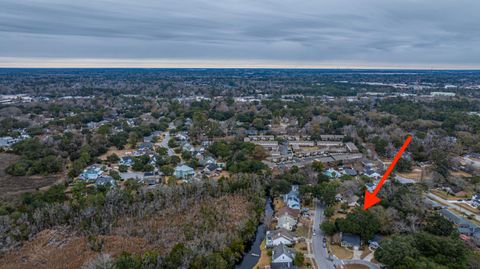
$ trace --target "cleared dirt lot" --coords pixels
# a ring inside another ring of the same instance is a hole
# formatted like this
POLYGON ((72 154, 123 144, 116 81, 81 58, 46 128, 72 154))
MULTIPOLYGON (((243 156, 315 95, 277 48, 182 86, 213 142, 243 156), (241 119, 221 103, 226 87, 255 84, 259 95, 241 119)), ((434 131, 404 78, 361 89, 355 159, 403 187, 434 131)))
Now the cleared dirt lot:
POLYGON ((29 192, 49 186, 61 181, 63 174, 44 176, 39 175, 31 176, 26 176, 16 177, 9 175, 5 172, 6 167, 15 162, 19 159, 19 156, 13 154, 5 153, 0 153, 0 200, 17 196, 22 193, 29 192))

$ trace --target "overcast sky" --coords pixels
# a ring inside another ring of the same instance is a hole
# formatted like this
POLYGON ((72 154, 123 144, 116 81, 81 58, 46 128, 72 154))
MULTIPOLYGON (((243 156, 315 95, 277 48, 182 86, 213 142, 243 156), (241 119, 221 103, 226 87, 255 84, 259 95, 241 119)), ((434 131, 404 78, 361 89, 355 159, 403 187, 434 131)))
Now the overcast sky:
POLYGON ((254 0, 0 0, 0 66, 180 66, 207 66, 368 67, 473 68, 480 68, 480 0, 254 0))

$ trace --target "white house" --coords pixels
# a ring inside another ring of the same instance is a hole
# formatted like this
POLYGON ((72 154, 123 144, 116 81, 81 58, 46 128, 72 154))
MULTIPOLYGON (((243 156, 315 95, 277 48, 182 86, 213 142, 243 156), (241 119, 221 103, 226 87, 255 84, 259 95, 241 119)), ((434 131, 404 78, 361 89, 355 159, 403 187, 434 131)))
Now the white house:
POLYGON ((272 247, 277 246, 281 244, 290 246, 291 245, 295 242, 295 238, 292 233, 285 229, 279 229, 277 230, 271 231, 267 231, 266 236, 266 246, 268 247, 272 247))
POLYGON ((274 247, 272 253, 272 263, 285 263, 289 264, 293 263, 293 262, 295 255, 293 251, 293 250, 282 244, 279 245, 274 247))

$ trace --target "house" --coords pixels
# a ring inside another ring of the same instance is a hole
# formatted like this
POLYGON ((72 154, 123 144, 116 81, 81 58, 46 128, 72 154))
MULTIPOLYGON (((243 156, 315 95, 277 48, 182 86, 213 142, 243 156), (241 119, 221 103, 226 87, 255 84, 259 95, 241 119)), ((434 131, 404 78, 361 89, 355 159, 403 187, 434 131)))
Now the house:
POLYGON ((341 173, 332 168, 331 168, 327 169, 327 170, 322 173, 330 178, 337 178, 341 176, 341 173))
POLYGON ((100 186, 105 186, 109 185, 114 186, 115 184, 115 180, 110 176, 99 176, 95 181, 95 185, 100 186))
POLYGON ((7 136, 5 137, 0 137, 0 148, 4 148, 5 149, 9 148, 18 141, 12 137, 7 136))
POLYGON ((80 174, 79 179, 86 180, 96 180, 100 177, 103 172, 100 167, 94 165, 86 169, 80 174))
POLYGON ((348 233, 341 233, 341 246, 347 248, 356 249, 358 250, 360 246, 360 236, 348 233))
POLYGON ((347 142, 346 144, 345 142, 345 146, 346 146, 348 151, 354 153, 359 152, 359 150, 355 144, 351 142, 347 142))
POLYGON ((189 143, 188 142, 186 143, 182 146, 182 150, 185 151, 193 153, 195 150, 193 146, 189 143))
POLYGON ((380 174, 371 168, 369 167, 368 167, 364 169, 363 174, 370 178, 378 179, 382 176, 380 174))
POLYGON ((130 167, 131 166, 133 165, 133 160, 131 156, 125 156, 121 157, 119 164, 121 165, 125 165, 130 167))
POLYGON ((285 229, 276 229, 278 230, 271 231, 267 231, 266 236, 266 246, 269 247, 273 247, 281 244, 289 246, 295 243, 295 238, 293 234, 289 231, 285 229))
POLYGON ((277 220, 278 218, 277 224, 277 228, 282 228, 290 231, 293 230, 297 223, 297 220, 299 216, 301 210, 285 207, 281 209, 280 209, 278 213, 277 214, 277 220))
POLYGON ((357 171, 354 169, 350 167, 343 167, 343 169, 342 174, 352 176, 357 176, 357 171))
POLYGON ((178 133, 180 134, 175 135, 175 139, 180 141, 184 141, 188 140, 188 137, 186 135, 182 134, 178 133))
POLYGON ((186 165, 179 165, 181 166, 177 166, 174 171, 174 176, 181 179, 187 180, 192 178, 195 176, 195 172, 194 169, 186 165))
POLYGON ((474 194, 471 199, 471 203, 472 207, 479 207, 480 205, 480 193, 476 193, 478 194, 474 194))
POLYGON ((293 262, 295 255, 292 249, 291 249, 285 245, 281 244, 276 246, 275 246, 272 251, 272 264, 276 263, 293 264, 293 262))
POLYGON ((365 186, 368 191, 368 192, 373 193, 376 187, 376 184, 371 182, 369 182, 365 184, 365 186))
POLYGON ((376 233, 372 239, 368 241, 369 245, 369 248, 373 250, 375 250, 380 247, 380 244, 383 238, 381 238, 383 237, 377 234, 376 233))
POLYGON ((142 151, 149 151, 153 150, 153 148, 154 144, 150 142, 142 142, 138 147, 139 150, 142 151))
POLYGON ((301 207, 299 195, 299 189, 298 185, 292 185, 291 190, 289 193, 284 195, 284 201, 286 205, 290 208, 295 209, 300 209, 301 207))
POLYGON ((444 208, 439 211, 439 213, 447 219, 455 224, 457 228, 459 233, 462 234, 469 236, 473 236, 478 233, 480 233, 480 227, 476 224, 453 213, 446 208, 444 208))
POLYGON ((155 185, 159 183, 160 179, 160 174, 157 172, 145 172, 143 175, 142 182, 143 180, 144 184, 151 185, 155 185))
POLYGON ((213 157, 209 156, 207 157, 203 157, 203 159, 199 160, 198 164, 201 166, 205 167, 210 164, 217 164, 216 160, 213 157))
POLYGON ((218 165, 214 163, 209 163, 211 164, 207 164, 203 170, 204 173, 208 175, 217 171, 221 171, 223 169, 218 166, 218 165))

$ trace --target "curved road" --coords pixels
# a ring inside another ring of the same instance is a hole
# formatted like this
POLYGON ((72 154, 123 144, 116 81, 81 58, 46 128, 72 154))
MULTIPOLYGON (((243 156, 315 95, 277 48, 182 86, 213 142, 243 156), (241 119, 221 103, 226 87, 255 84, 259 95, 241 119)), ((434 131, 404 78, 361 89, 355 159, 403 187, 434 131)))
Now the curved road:
POLYGON ((317 235, 312 237, 313 254, 317 265, 317 269, 332 269, 339 268, 339 266, 346 264, 361 264, 367 266, 371 269, 380 269, 379 266, 371 262, 364 260, 341 260, 330 254, 327 249, 323 245, 323 239, 324 235, 320 228, 319 229, 320 224, 324 219, 324 207, 320 201, 315 200, 315 213, 313 225, 313 229, 315 230, 317 235))

